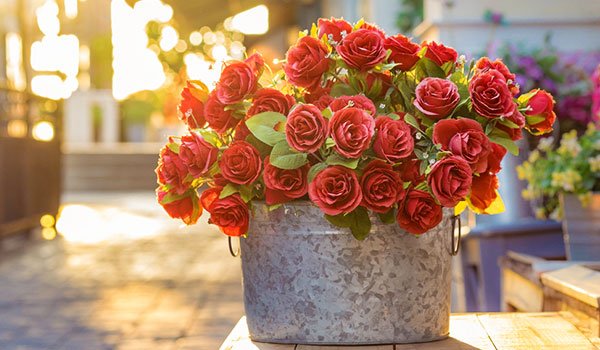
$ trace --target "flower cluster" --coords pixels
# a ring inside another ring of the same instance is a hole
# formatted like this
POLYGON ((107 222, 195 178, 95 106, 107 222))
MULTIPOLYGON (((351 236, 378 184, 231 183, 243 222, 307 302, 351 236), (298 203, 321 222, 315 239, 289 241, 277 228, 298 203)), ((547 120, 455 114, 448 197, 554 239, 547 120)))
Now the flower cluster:
POLYGON ((196 222, 203 209, 210 213, 210 221, 228 235, 238 236, 246 233, 254 200, 263 200, 273 210, 285 203, 297 200, 309 200, 323 211, 325 218, 335 225, 349 228, 359 240, 369 235, 374 212, 386 224, 396 224, 414 234, 421 234, 441 223, 443 207, 470 208, 479 213, 496 213, 504 208, 497 192, 500 163, 507 151, 516 154, 518 149, 514 142, 522 137, 523 127, 538 134, 550 131, 555 118, 552 95, 537 89, 515 98, 518 91, 514 76, 501 61, 484 58, 467 66, 454 49, 434 42, 415 43, 403 35, 388 36, 375 26, 361 21, 354 25, 334 18, 321 19, 288 50, 282 71, 269 77, 264 72, 267 67, 258 53, 244 60, 227 63, 213 92, 198 81, 190 81, 182 94, 181 111, 183 120, 189 127, 189 135, 170 139, 161 152, 157 169, 159 201, 171 216, 190 224, 196 222), (199 196, 197 190, 205 184, 209 187, 199 196))
POLYGON ((542 198, 542 204, 536 210, 536 214, 540 217, 548 217, 560 219, 561 215, 558 198, 558 194, 575 194, 579 196, 584 205, 591 196, 592 192, 600 190, 600 130, 591 122, 584 134, 578 139, 576 129, 564 134, 557 149, 552 148, 553 138, 547 138, 540 142, 537 149, 531 152, 528 160, 517 168, 519 177, 527 181, 529 186, 522 193, 524 198, 533 201, 542 198))

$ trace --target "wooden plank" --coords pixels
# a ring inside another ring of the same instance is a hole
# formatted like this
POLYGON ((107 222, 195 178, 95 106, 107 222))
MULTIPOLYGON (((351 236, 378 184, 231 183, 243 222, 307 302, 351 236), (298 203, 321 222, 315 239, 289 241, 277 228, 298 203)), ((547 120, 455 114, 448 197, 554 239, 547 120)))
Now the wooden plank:
POLYGON ((254 342, 249 339, 249 332, 245 316, 243 316, 233 329, 219 349, 220 350, 293 350, 297 347, 292 344, 275 344, 254 342))
POLYGON ((475 314, 463 314, 461 315, 452 315, 450 323, 450 337, 444 340, 434 342, 414 344, 406 344, 396 345, 395 350, 472 350, 476 349, 489 350, 494 350, 496 349, 490 340, 485 330, 477 318, 475 314))
POLYGON ((575 326, 566 320, 557 313, 512 313, 504 314, 478 314, 477 316, 497 349, 524 349, 578 349, 582 350, 586 349, 597 350, 587 337, 580 332, 575 326))
POLYGON ((515 272, 509 269, 502 269, 502 294, 503 308, 508 304, 514 307, 519 311, 532 312, 542 312, 544 297, 542 288, 541 288, 526 278, 515 272))
POLYGON ((561 317, 562 317, 577 327, 590 341, 593 344, 600 350, 600 337, 597 331, 599 326, 598 322, 589 318, 574 315, 573 312, 560 312, 561 317))
POLYGON ((598 309, 600 302, 600 272, 588 268, 583 266, 575 265, 566 268, 554 271, 548 272, 542 274, 542 281, 544 285, 583 302, 598 309))

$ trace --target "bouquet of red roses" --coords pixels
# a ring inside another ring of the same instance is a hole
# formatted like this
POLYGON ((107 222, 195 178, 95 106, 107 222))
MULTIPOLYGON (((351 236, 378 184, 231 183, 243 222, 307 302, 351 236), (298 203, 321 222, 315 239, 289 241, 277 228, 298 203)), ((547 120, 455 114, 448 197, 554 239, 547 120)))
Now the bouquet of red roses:
POLYGON ((263 76, 266 64, 257 52, 245 60, 226 63, 215 89, 211 91, 199 81, 189 81, 183 91, 180 108, 182 119, 189 128, 189 134, 171 138, 161 151, 157 169, 158 180, 157 199, 172 218, 180 218, 187 224, 195 224, 204 209, 210 213, 210 223, 217 225, 228 236, 246 235, 254 200, 264 201, 273 209, 293 200, 308 199, 322 210, 326 219, 336 226, 349 228, 358 239, 365 239, 371 228, 369 211, 376 212, 384 223, 396 224, 414 234, 421 234, 441 223, 443 207, 455 207, 458 213, 467 206, 479 213, 493 214, 503 210, 496 174, 506 152, 519 153, 514 141, 520 139, 523 127, 536 134, 550 131, 555 118, 552 96, 540 89, 515 97, 520 92, 514 76, 500 60, 480 59, 467 65, 454 49, 433 42, 415 43, 403 35, 387 36, 375 26, 361 21, 354 25, 334 18, 319 20, 309 33, 302 33, 296 44, 289 49, 281 72, 263 76), (205 183, 208 187, 199 196, 198 189, 205 183))

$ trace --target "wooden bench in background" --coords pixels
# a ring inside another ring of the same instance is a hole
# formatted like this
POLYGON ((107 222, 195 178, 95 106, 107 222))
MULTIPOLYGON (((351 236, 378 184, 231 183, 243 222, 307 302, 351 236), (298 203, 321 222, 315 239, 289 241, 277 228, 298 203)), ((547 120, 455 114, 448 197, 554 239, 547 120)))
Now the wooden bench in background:
POLYGON ((327 346, 284 344, 276 344, 253 342, 250 339, 245 317, 240 320, 223 344, 220 350, 364 350, 429 350, 520 349, 548 350, 559 349, 582 350, 586 349, 595 350, 600 349, 600 338, 590 335, 586 335, 574 325, 577 320, 573 315, 567 312, 548 312, 546 313, 496 313, 452 314, 450 324, 450 337, 444 340, 426 343, 367 346, 327 346))

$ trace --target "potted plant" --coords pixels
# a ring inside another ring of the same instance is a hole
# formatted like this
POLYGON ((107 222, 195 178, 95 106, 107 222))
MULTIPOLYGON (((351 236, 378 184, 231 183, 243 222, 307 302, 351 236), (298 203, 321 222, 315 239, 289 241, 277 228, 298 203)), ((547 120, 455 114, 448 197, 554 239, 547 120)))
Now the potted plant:
POLYGON ((182 94, 181 111, 190 133, 181 137, 172 137, 161 151, 158 167, 158 201, 172 217, 181 219, 187 224, 195 223, 204 209, 210 213, 210 223, 217 225, 225 235, 240 236, 246 315, 253 340, 292 343, 379 344, 429 341, 447 337, 450 307, 451 255, 458 248, 452 245, 456 215, 468 206, 479 213, 496 213, 503 210, 496 175, 506 152, 518 153, 514 140, 521 138, 522 128, 548 132, 555 114, 528 115, 530 93, 517 100, 514 77, 501 62, 484 59, 468 64, 453 49, 434 42, 414 43, 402 35, 387 36, 376 26, 360 21, 354 25, 339 19, 322 19, 308 32, 302 32, 296 44, 289 49, 282 71, 272 74, 260 55, 255 53, 243 61, 228 61, 215 88, 211 91, 199 81, 190 81, 182 94), (209 187, 199 195, 197 189, 206 183, 209 187))
POLYGON ((600 130, 591 122, 583 136, 578 138, 576 129, 564 134, 557 149, 553 147, 553 141, 552 137, 541 140, 536 150, 532 151, 527 161, 517 168, 520 178, 528 181, 528 186, 523 193, 524 198, 535 201, 537 205, 537 215, 541 217, 550 217, 560 221, 562 217, 567 258, 571 260, 600 260, 600 130))

